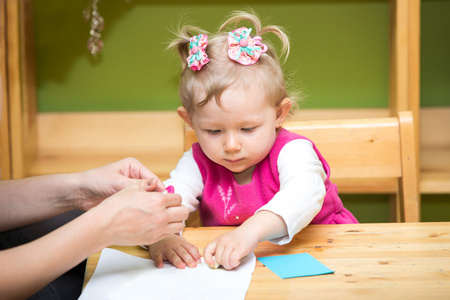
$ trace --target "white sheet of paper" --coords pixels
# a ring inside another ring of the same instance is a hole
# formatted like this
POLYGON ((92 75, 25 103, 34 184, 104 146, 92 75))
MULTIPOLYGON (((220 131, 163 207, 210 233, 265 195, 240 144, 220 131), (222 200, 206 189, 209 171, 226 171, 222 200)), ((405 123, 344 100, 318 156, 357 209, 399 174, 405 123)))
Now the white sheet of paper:
POLYGON ((79 299, 81 300, 92 299, 194 299, 212 299, 216 300, 223 299, 244 299, 250 283, 252 274, 255 268, 256 258, 253 253, 244 258, 238 268, 228 271, 222 268, 216 269, 211 269, 202 258, 202 263, 193 268, 178 269, 166 262, 165 267, 160 269, 156 268, 153 260, 136 257, 117 250, 107 248, 102 251, 98 264, 94 273, 79 299))

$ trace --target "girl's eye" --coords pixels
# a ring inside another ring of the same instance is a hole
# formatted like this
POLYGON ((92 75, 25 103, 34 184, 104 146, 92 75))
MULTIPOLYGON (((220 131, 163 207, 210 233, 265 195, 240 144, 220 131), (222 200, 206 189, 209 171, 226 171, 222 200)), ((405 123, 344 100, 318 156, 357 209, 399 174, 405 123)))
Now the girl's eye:
POLYGON ((221 130, 207 130, 205 131, 209 134, 213 134, 211 135, 217 134, 221 132, 221 130))
POLYGON ((249 128, 242 128, 241 130, 244 132, 253 132, 255 129, 255 127, 251 127, 249 128))

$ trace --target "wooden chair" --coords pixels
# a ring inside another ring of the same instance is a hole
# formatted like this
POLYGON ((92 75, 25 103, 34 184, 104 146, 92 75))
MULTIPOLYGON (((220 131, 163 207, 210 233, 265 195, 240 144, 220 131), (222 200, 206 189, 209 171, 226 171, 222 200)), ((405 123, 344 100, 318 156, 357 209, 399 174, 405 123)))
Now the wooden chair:
MULTIPOLYGON (((398 117, 365 119, 284 122, 283 128, 307 137, 314 142, 331 167, 331 180, 337 185, 340 192, 349 193, 387 193, 396 195, 395 204, 393 208, 396 221, 411 222, 420 222, 420 206, 418 186, 418 174, 416 164, 416 154, 413 116, 410 111, 398 112, 398 117)), ((185 150, 188 150, 197 139, 195 133, 190 127, 185 127, 185 150)), ((187 224, 189 226, 197 226, 199 221, 197 216, 193 214, 187 224)))

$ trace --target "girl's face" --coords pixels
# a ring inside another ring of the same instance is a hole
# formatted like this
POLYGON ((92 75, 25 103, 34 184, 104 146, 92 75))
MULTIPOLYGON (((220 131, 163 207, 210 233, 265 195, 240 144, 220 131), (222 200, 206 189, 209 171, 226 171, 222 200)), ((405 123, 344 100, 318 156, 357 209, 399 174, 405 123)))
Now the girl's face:
POLYGON ((213 98, 204 107, 196 107, 193 114, 186 119, 179 110, 180 115, 195 131, 200 145, 207 157, 214 162, 223 166, 235 174, 236 179, 240 178, 241 184, 250 182, 256 164, 263 160, 269 153, 275 141, 277 134, 277 130, 281 125, 290 109, 291 103, 289 99, 284 99, 279 108, 274 107, 264 94, 255 88, 248 90, 240 88, 229 88, 221 95, 221 108, 213 98))

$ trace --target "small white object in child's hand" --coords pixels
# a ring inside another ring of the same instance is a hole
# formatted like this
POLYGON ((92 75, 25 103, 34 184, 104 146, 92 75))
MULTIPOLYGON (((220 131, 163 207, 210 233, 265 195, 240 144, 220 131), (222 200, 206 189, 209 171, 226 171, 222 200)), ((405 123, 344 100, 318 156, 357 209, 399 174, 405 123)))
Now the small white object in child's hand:
POLYGON ((214 266, 210 266, 208 263, 208 265, 210 268, 215 269, 219 268, 221 265, 216 262, 215 257, 213 257, 214 262, 214 266))

